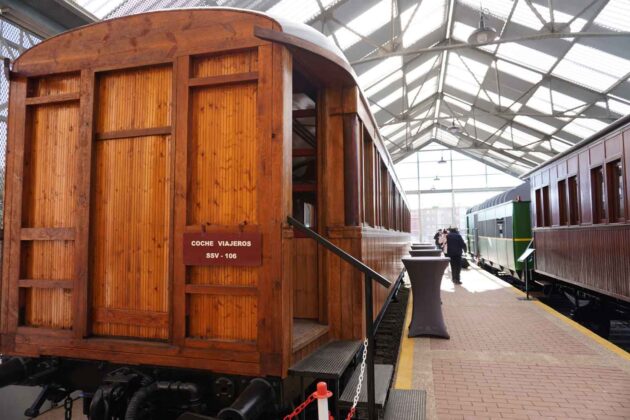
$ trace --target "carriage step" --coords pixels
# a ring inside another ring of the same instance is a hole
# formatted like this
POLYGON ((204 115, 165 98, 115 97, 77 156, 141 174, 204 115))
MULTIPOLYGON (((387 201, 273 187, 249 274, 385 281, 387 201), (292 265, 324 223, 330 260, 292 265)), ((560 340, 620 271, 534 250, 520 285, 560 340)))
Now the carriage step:
POLYGON ((553 283, 548 281, 542 280, 535 280, 534 282, 540 286, 543 287, 548 287, 552 285, 553 285, 553 283))
POLYGON ((392 389, 390 392, 385 411, 384 420, 424 420, 426 413, 426 392, 423 390, 404 390, 392 389))
POLYGON ((289 369, 289 374, 293 376, 304 377, 309 377, 323 379, 339 379, 343 374, 361 347, 361 341, 332 341, 315 351, 305 358, 298 362, 289 369))
MULTIPOLYGON (((375 403, 377 410, 382 411, 386 403, 393 373, 393 366, 389 365, 375 364, 375 403)), ((358 383, 360 372, 360 365, 354 372, 350 380, 346 386, 339 401, 340 408, 345 409, 349 409, 352 405, 358 383)), ((364 417, 363 414, 367 409, 367 366, 366 368, 357 407, 358 418, 364 417)))

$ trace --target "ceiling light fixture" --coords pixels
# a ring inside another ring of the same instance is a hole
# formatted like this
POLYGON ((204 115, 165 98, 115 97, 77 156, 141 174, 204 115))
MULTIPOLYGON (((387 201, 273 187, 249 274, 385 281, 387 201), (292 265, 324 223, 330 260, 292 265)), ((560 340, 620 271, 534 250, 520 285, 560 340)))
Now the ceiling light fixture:
POLYGON ((493 28, 488 25, 487 27, 483 16, 488 14, 487 9, 480 9, 480 18, 479 27, 471 33, 468 39, 468 44, 478 44, 490 42, 494 41, 498 36, 497 31, 493 28))
POLYGON ((438 164, 444 164, 448 162, 443 158, 443 154, 441 154, 440 161, 439 159, 438 164))
POLYGON ((439 176, 436 175, 434 179, 434 181, 439 181, 440 180, 439 176))
POLYGON ((461 132, 461 128, 455 124, 455 120, 453 118, 452 124, 448 127, 447 128, 448 132, 455 135, 455 134, 459 134, 461 132))

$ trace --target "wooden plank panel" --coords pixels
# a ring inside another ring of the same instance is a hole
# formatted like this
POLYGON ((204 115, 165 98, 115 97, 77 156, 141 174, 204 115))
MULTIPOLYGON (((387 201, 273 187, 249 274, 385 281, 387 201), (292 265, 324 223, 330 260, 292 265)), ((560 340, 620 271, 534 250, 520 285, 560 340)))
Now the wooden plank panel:
POLYGON ((99 109, 96 120, 95 127, 98 133, 169 126, 171 121, 172 77, 172 69, 170 65, 145 67, 103 73, 98 75, 98 91, 99 109))
POLYGON ((240 73, 216 76, 200 77, 191 78, 189 81, 189 86, 194 87, 208 86, 212 86, 228 84, 250 82, 257 80, 258 76, 258 72, 248 72, 246 73, 240 73))
POLYGON ((193 338, 251 341, 257 341, 257 298, 252 296, 207 295, 194 294, 188 297, 189 302, 187 330, 187 336, 193 338))
POLYGON ((256 83, 195 89, 191 94, 191 112, 192 116, 190 142, 188 153, 189 173, 190 181, 188 195, 188 224, 222 224, 227 225, 254 224, 258 222, 256 199, 258 151, 256 133, 256 83))
MULTIPOLYGON (((174 81, 176 98, 175 103, 173 126, 175 136, 173 144, 173 183, 174 187, 173 194, 173 238, 182 238, 186 228, 187 210, 188 150, 188 138, 190 121, 189 116, 189 92, 188 83, 190 72, 190 56, 183 56, 177 58, 174 64, 174 81)), ((170 341, 179 346, 184 345, 185 333, 186 297, 184 288, 186 283, 186 267, 183 262, 183 240, 174 240, 172 244, 172 280, 171 289, 172 293, 171 328, 170 341)))
POLYGON ((74 164, 79 132, 79 103, 65 103, 61 104, 36 106, 29 114, 30 141, 25 154, 22 227, 71 227, 75 224, 72 219, 75 201, 77 177, 74 164))
POLYGON ((630 261, 627 257, 630 253, 630 225, 600 225, 586 229, 577 227, 569 227, 554 229, 543 229, 535 231, 536 245, 536 270, 545 274, 608 295, 630 302, 630 283, 627 276, 630 271, 630 261), (588 244, 588 246, 575 247, 574 244, 588 244), (612 248, 608 245, 612 243, 616 244, 612 248))
POLYGON ((185 288, 185 292, 189 294, 211 294, 215 295, 217 294, 239 296, 258 296, 258 288, 254 287, 232 286, 203 285, 187 284, 185 288))
POLYGON ((194 58, 192 64, 192 77, 196 78, 229 75, 239 73, 249 73, 258 71, 258 54, 257 49, 251 49, 238 52, 231 51, 229 52, 194 58))
POLYGON ((293 277, 293 318, 300 318, 319 319, 319 292, 318 269, 318 246, 316 242, 309 238, 293 238, 294 250, 293 277))
POLYGON ((73 93, 78 93, 80 89, 80 75, 77 71, 76 73, 56 74, 37 78, 29 80, 28 95, 29 98, 38 97, 52 96, 73 93))
POLYGON ((164 312, 141 311, 125 309, 107 308, 96 308, 93 314, 93 318, 94 322, 104 324, 119 324, 140 326, 147 325, 151 325, 157 328, 164 329, 168 329, 168 314, 164 312))
POLYGON ((75 284, 73 292, 74 298, 74 337, 81 338, 88 334, 88 303, 89 299, 88 292, 89 240, 91 176, 87 175, 92 173, 93 122, 94 116, 94 98, 95 76, 93 70, 82 70, 81 75, 81 86, 80 117, 81 121, 78 146, 76 153, 76 168, 77 174, 84 174, 77 181, 75 212, 75 224, 76 228, 74 278, 75 284))
POLYGON ((71 290, 67 289, 51 288, 29 288, 27 289, 21 289, 24 304, 22 318, 19 324, 34 327, 61 329, 70 329, 72 326, 72 295, 71 290))
POLYGON ((62 280, 40 279, 20 279, 18 282, 18 286, 21 288, 55 288, 72 289, 74 285, 73 284, 73 280, 62 280))
MULTIPOLYGON (((102 308, 166 313, 168 309, 168 260, 170 207, 168 203, 170 186, 169 136, 154 136, 141 139, 123 139, 96 143, 94 150, 94 172, 91 227, 92 304, 96 311, 102 308)), ((145 326, 127 325, 123 319, 118 322, 94 322, 93 332, 98 335, 130 336, 150 338, 166 338, 169 332, 165 326, 145 326)))
MULTIPOLYGON (((20 279, 34 279, 44 281, 50 281, 65 280, 73 277, 74 249, 72 241, 27 241, 22 243, 20 279)), ((72 327, 72 292, 68 289, 35 288, 21 291, 20 298, 21 314, 20 325, 51 328, 62 328, 67 329, 72 327)))
POLYGON ((171 134, 171 126, 167 126, 163 127, 158 127, 138 129, 124 130, 113 131, 109 132, 97 133, 95 137, 97 141, 98 140, 120 139, 151 136, 158 135, 164 135, 171 134))
POLYGON ((41 240, 74 240, 76 232, 74 228, 22 228, 20 232, 20 239, 24 241, 41 240))
MULTIPOLYGON (((223 225, 231 226, 256 224, 258 220, 256 198, 257 175, 256 102, 256 85, 251 83, 234 86, 224 86, 198 89, 191 93, 191 137, 188 154, 189 173, 190 179, 188 195, 188 224, 223 225)), ((187 267, 187 278, 191 284, 204 284, 254 286, 258 281, 259 267, 187 267)))
POLYGON ((25 100, 26 105, 39 105, 65 102, 78 101, 80 97, 79 93, 77 91, 76 93, 56 94, 57 95, 44 96, 30 97, 25 100))

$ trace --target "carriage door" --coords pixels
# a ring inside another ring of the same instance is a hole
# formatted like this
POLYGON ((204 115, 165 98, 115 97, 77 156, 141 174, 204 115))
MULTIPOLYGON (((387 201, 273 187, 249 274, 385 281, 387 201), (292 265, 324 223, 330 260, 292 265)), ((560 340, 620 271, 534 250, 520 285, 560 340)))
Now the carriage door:
MULTIPOLYGON (((292 147, 293 153, 292 163, 293 167, 293 216, 307 226, 316 231, 318 230, 318 208, 317 122, 316 95, 304 88, 307 84, 298 73, 294 71, 293 117, 292 119, 293 135, 292 147)), ((294 350, 303 337, 307 341, 307 336, 319 328, 320 310, 320 288, 318 270, 318 247, 315 241, 294 230, 293 293, 293 307, 294 325, 293 338, 294 350)))
POLYGON ((95 92, 94 142, 92 156, 93 167, 91 199, 90 265, 91 315, 91 331, 92 335, 128 337, 166 341, 168 337, 168 297, 170 202, 170 185, 172 66, 166 65, 97 73, 95 92))

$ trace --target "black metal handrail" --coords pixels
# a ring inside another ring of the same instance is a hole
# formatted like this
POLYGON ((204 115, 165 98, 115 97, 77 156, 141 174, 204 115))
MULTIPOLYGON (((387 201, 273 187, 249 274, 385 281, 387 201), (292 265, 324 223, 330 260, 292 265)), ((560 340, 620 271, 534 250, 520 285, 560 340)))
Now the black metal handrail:
POLYGON ((393 284, 390 281, 374 270, 342 249, 331 242, 296 219, 288 215, 288 223, 293 226, 298 228, 300 231, 318 242, 326 248, 367 275, 368 275, 382 285, 388 288, 393 284))
POLYGON ((375 328, 374 323, 372 299, 372 280, 375 280, 388 289, 392 284, 390 281, 345 251, 303 224, 293 217, 289 216, 287 218, 288 223, 296 228, 359 270, 365 274, 365 315, 366 335, 368 342, 368 348, 366 360, 367 370, 368 419, 372 420, 377 420, 375 401, 374 346, 375 346, 374 337, 375 328))

